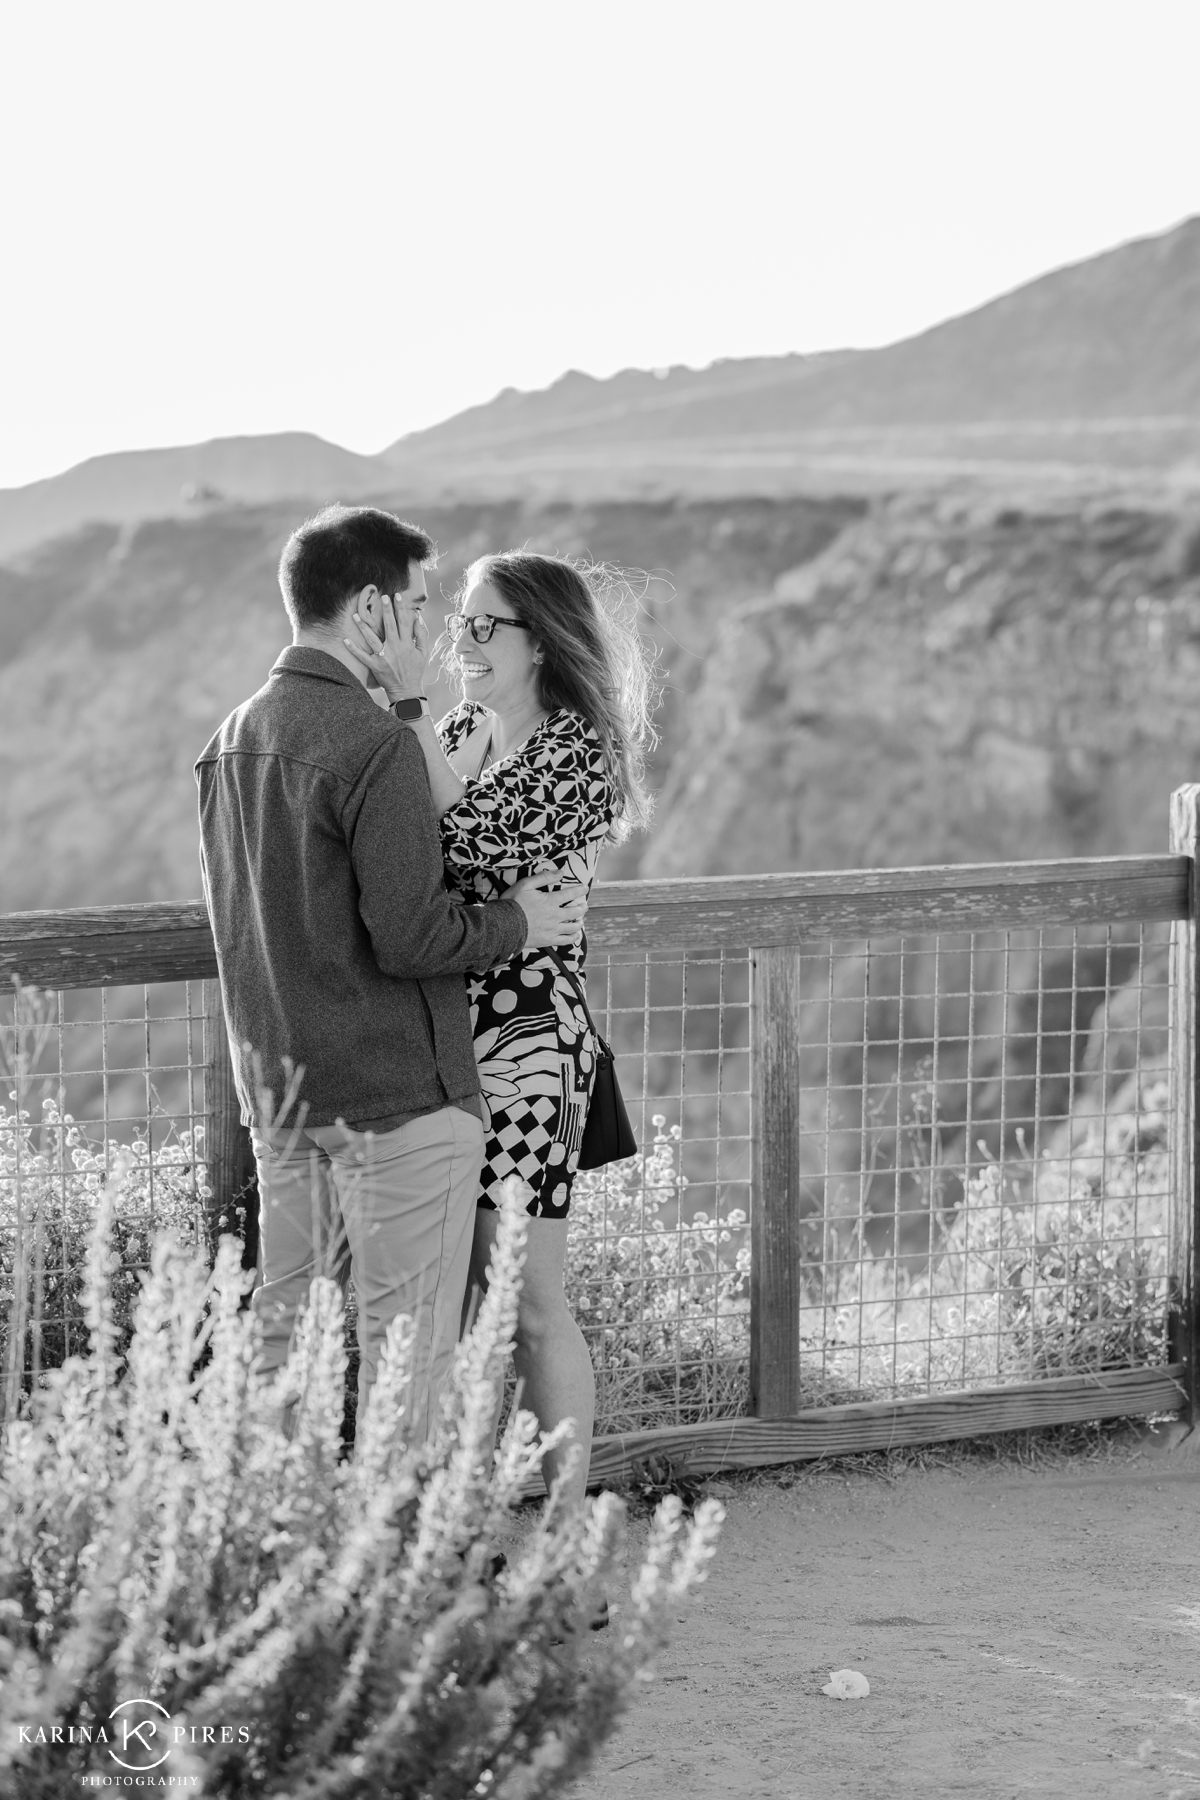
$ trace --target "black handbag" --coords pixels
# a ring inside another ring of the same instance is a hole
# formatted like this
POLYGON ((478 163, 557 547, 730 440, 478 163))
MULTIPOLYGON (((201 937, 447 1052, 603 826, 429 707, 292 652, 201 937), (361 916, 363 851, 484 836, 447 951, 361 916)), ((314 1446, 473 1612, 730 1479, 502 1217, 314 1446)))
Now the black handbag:
POLYGON ((582 1170, 591 1170, 638 1155, 639 1149, 616 1077, 614 1053, 597 1031, 580 978, 556 954, 555 959, 564 975, 572 984, 583 1008, 596 1046, 596 1064, 593 1085, 583 1130, 578 1166, 582 1170))

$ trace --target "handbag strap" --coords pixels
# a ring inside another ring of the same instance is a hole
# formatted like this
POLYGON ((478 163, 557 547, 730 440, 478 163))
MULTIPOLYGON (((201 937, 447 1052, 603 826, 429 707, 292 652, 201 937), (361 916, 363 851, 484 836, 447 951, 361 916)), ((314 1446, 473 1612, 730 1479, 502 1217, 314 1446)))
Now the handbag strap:
POLYGON ((570 968, 559 951, 555 949, 547 949, 544 953, 554 961, 563 975, 572 986, 582 1006, 588 1025, 600 1051, 610 1057, 614 1054, 599 1032, 592 1015, 583 983, 578 973, 570 968))

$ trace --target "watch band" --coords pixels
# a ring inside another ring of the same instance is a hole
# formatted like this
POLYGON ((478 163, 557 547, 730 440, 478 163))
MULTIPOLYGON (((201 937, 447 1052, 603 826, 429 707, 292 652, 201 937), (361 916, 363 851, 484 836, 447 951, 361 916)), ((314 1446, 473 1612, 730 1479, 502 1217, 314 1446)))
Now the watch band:
POLYGON ((414 697, 402 699, 391 704, 391 710, 396 718, 403 722, 416 723, 420 718, 430 716, 429 702, 427 696, 421 695, 414 697))

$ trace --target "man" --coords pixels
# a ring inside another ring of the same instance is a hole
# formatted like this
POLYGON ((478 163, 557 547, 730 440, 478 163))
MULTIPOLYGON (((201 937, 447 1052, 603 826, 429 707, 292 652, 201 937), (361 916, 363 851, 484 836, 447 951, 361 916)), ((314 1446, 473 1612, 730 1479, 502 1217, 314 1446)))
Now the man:
POLYGON ((433 544, 422 531, 377 508, 333 506, 301 525, 284 548, 278 578, 294 636, 262 688, 232 713, 197 761, 202 867, 243 1121, 252 1127, 261 1201, 262 1284, 252 1298, 263 1329, 262 1368, 272 1372, 286 1361, 296 1316, 315 1274, 349 1264, 359 1305, 360 1400, 373 1380, 388 1323, 402 1311, 416 1320, 411 1433, 425 1434, 452 1354, 465 1290, 483 1144, 479 1088, 463 974, 508 960, 523 948, 576 942, 585 910, 578 889, 549 893, 538 879, 520 881, 491 905, 466 906, 448 893, 424 756, 403 715, 427 712, 427 703, 398 702, 396 717, 370 699, 371 676, 344 644, 355 612, 380 629, 384 599, 400 593, 420 605, 433 544))

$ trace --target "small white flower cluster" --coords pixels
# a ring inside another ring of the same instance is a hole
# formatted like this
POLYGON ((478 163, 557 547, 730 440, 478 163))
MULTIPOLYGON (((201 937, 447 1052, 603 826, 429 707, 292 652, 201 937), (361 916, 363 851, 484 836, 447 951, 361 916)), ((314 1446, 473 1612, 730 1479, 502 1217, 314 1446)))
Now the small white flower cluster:
POLYGON ((744 1412, 749 1333, 749 1228, 744 1209, 731 1209, 718 1218, 699 1210, 687 1216, 680 1127, 657 1113, 652 1120, 656 1136, 643 1157, 575 1177, 566 1268, 567 1297, 588 1339, 597 1375, 597 1431, 612 1432, 648 1426, 676 1419, 690 1408, 704 1418, 744 1412))
POLYGON ((815 1396, 833 1399, 1020 1380, 1160 1362, 1166 1359, 1170 1174, 1165 1083, 1153 1076, 1143 1085, 1131 1076, 1096 1115, 1072 1118, 1040 1158, 1027 1154, 995 1162, 980 1143, 981 1166, 960 1172, 962 1201, 951 1214, 929 1214, 929 1252, 921 1259, 871 1247, 869 1223, 859 1220, 844 1234, 827 1228, 818 1291, 801 1309, 802 1368, 815 1396))
POLYGON ((125 1166, 97 1191, 82 1297, 90 1348, 52 1372, 5 1436, 0 1472, 0 1786, 17 1800, 67 1784, 92 1770, 94 1745, 22 1745, 18 1725, 32 1718, 47 1726, 106 1718, 115 1693, 148 1695, 189 1729, 186 1763, 210 1795, 295 1792, 360 1800, 383 1793, 426 1793, 448 1800, 475 1794, 548 1794, 580 1771, 649 1667, 686 1590, 703 1577, 720 1528, 720 1506, 705 1503, 680 1544, 680 1505, 665 1502, 617 1628, 598 1640, 585 1628, 615 1584, 624 1509, 612 1495, 570 1510, 558 1490, 518 1545, 509 1514, 547 1447, 529 1413, 515 1412, 494 1455, 490 1436, 495 1393, 512 1346, 526 1223, 519 1208, 505 1211, 487 1294, 472 1332, 462 1343, 432 1441, 410 1446, 405 1434, 412 1334, 408 1320, 395 1321, 349 1457, 341 1440, 346 1362, 341 1294, 334 1282, 316 1280, 285 1372, 271 1381, 256 1373, 258 1338, 236 1240, 227 1237, 211 1272, 200 1252, 166 1235, 156 1238, 123 1355, 112 1221, 137 1170, 125 1166), (204 1744, 202 1727, 235 1718, 245 1740, 204 1744), (509 1564, 497 1571, 502 1531, 509 1564))

